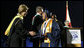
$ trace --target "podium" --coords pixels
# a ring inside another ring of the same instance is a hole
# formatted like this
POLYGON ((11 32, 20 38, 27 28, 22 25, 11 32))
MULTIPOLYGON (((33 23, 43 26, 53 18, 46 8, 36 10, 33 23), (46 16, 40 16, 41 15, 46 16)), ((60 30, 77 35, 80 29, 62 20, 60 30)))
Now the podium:
POLYGON ((66 30, 67 36, 67 47, 81 47, 81 28, 69 28, 66 30))

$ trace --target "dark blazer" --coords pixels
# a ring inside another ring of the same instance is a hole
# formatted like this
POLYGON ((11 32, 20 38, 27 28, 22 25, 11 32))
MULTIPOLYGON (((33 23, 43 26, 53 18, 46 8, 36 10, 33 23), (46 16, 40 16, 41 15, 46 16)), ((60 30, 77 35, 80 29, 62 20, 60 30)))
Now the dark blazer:
POLYGON ((33 30, 34 31, 36 32, 36 36, 34 36, 32 40, 33 40, 33 47, 39 47, 39 31, 43 22, 42 16, 38 15, 36 15, 33 20, 33 26, 32 24, 33 30))

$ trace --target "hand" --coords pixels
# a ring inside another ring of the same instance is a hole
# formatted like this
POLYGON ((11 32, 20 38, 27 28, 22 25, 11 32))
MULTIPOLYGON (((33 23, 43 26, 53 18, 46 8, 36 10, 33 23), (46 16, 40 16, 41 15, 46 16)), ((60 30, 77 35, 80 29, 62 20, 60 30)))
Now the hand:
POLYGON ((33 36, 37 34, 33 31, 29 31, 29 33, 32 37, 33 36))

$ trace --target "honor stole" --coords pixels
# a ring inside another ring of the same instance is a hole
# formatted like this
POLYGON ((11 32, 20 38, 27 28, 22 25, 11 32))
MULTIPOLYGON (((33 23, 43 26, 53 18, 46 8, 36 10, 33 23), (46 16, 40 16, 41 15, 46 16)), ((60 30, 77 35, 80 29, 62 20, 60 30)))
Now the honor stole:
MULTIPOLYGON (((50 17, 47 21, 43 22, 43 23, 41 27, 41 34, 45 36, 48 34, 46 33, 51 33, 52 29, 52 19, 50 17)), ((49 43, 48 47, 50 47, 50 39, 48 37, 44 39, 44 43, 49 43)), ((39 46, 40 46, 40 45, 39 44, 39 46)))
POLYGON ((22 16, 19 14, 13 18, 5 32, 5 36, 6 34, 8 36, 10 32, 10 30, 16 18, 24 19, 23 18, 23 16, 22 16))

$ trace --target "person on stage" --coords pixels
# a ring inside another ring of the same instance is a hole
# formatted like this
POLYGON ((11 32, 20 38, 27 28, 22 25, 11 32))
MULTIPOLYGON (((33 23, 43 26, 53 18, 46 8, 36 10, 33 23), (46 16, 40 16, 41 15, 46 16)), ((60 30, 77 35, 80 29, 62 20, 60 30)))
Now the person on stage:
POLYGON ((47 16, 47 12, 45 10, 42 14, 44 21, 42 25, 40 30, 41 36, 44 36, 44 40, 42 42, 41 41, 39 46, 42 47, 59 47, 58 44, 59 46, 60 38, 60 28, 57 22, 51 18, 48 18, 47 16))
POLYGON ((39 31, 43 22, 42 15, 41 15, 43 11, 43 7, 39 6, 37 6, 36 9, 36 14, 33 18, 32 21, 32 25, 33 29, 36 33, 36 34, 33 38, 33 47, 39 47, 39 31))
POLYGON ((62 22, 58 20, 56 14, 52 14, 51 16, 53 20, 55 20, 58 24, 60 28, 61 31, 59 32, 61 32, 60 37, 61 35, 60 40, 61 38, 61 44, 59 44, 63 47, 66 47, 67 43, 66 45, 67 41, 66 43, 67 39, 66 41, 67 38, 66 37, 67 35, 64 27, 62 22))
POLYGON ((29 35, 34 36, 35 34, 35 32, 33 31, 29 31, 26 29, 24 27, 23 22, 24 24, 23 20, 24 18, 27 14, 28 9, 29 9, 25 4, 21 4, 18 9, 18 11, 17 15, 13 18, 5 32, 5 35, 9 36, 8 37, 8 47, 25 47, 25 40, 27 35, 29 35))

